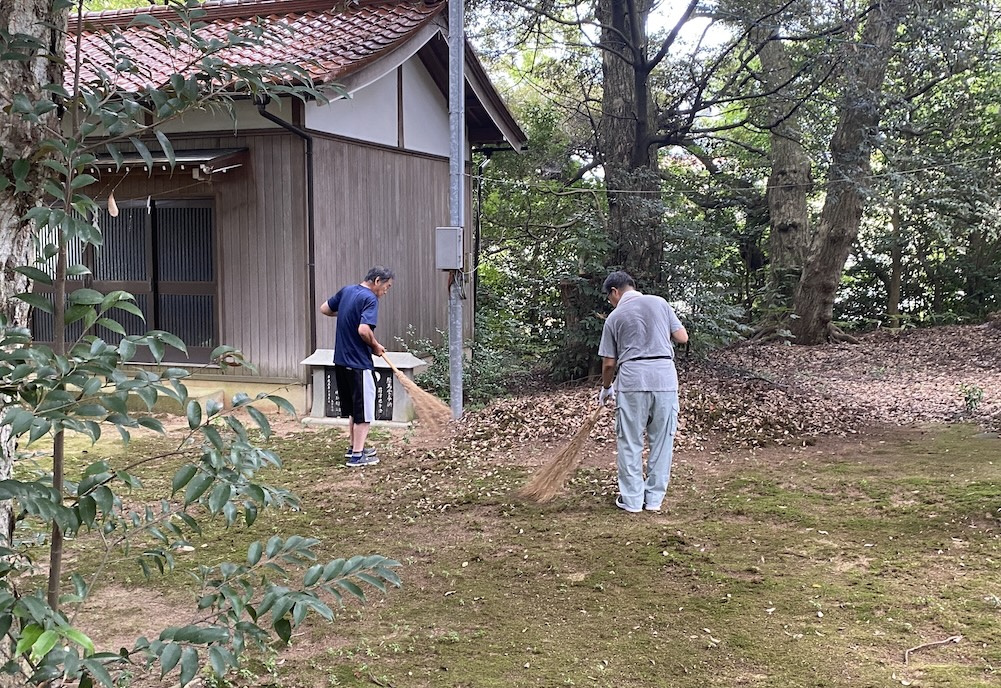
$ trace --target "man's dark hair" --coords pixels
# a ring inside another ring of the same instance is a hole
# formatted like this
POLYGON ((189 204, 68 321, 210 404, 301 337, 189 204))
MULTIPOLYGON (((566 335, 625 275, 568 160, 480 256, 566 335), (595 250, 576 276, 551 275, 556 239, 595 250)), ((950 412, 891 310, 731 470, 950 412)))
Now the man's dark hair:
POLYGON ((371 268, 366 275, 364 281, 367 282, 374 282, 377 280, 384 282, 395 278, 395 275, 393 271, 383 266, 378 265, 371 268))
POLYGON ((629 274, 623 271, 614 271, 608 275, 604 281, 602 289, 602 294, 608 295, 613 288, 621 291, 623 287, 627 286, 635 288, 635 282, 629 274))

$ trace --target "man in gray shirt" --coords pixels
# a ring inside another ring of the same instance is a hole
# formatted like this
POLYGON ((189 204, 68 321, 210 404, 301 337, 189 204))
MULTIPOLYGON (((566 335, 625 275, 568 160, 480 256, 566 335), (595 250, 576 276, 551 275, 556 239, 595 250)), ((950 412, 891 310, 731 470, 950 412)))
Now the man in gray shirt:
POLYGON ((602 357, 602 388, 597 399, 600 406, 611 400, 616 403, 617 462, 619 491, 616 506, 628 512, 660 511, 669 480, 679 410, 677 373, 673 361, 674 353, 672 342, 683 343, 688 341, 688 334, 670 305, 662 297, 643 294, 636 290, 633 278, 625 272, 617 271, 608 275, 602 288, 614 309, 604 323, 598 354, 602 357), (643 468, 644 435, 650 446, 645 480, 643 468))

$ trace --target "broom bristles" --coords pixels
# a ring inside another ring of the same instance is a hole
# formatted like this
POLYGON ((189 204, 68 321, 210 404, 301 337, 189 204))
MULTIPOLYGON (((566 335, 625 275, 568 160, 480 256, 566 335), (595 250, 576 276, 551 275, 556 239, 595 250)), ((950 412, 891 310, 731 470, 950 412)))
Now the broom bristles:
POLYGON ((451 409, 442 401, 422 388, 415 382, 400 371, 384 354, 384 358, 410 397, 417 417, 426 429, 437 432, 446 426, 452 417, 451 409))
POLYGON ((571 440, 554 458, 551 462, 543 467, 535 473, 530 481, 517 492, 523 498, 536 502, 541 503, 550 501, 558 494, 572 474, 576 471, 581 459, 581 451, 605 406, 599 406, 584 423, 571 440))

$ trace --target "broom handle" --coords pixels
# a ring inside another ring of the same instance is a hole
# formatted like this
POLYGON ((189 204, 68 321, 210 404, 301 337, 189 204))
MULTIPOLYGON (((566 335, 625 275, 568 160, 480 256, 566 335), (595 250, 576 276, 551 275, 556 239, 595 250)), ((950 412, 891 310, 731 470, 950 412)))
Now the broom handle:
POLYGON ((401 371, 395 366, 384 352, 381 356, 389 366, 396 375, 402 375, 401 371))

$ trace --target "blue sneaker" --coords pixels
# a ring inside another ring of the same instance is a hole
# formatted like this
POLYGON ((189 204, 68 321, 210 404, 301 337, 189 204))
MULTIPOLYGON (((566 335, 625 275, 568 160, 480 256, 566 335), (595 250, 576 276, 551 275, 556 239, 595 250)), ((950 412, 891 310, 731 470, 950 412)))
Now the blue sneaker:
POLYGON ((374 454, 367 454, 363 452, 359 454, 353 454, 350 459, 346 462, 346 466, 351 467, 359 467, 378 464, 379 460, 378 456, 374 454))
MULTIPOLYGON (((368 447, 363 450, 363 454, 368 457, 377 457, 377 450, 372 447, 368 447)), ((345 452, 344 457, 346 461, 351 459, 353 454, 350 446, 345 452)))

